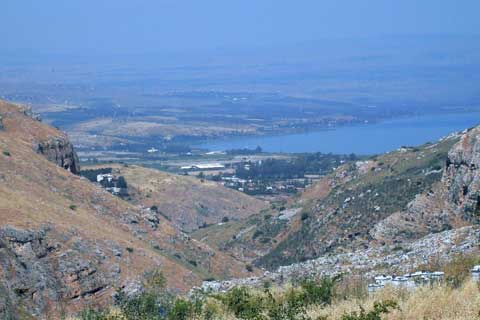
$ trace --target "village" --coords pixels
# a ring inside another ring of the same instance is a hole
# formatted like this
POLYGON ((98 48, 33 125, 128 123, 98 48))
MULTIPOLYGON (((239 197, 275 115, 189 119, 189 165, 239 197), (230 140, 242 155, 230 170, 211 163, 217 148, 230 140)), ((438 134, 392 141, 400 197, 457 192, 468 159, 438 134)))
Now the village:
POLYGON ((262 166, 262 160, 253 161, 249 160, 242 160, 241 162, 228 164, 216 163, 199 163, 181 167, 182 174, 195 176, 201 179, 205 179, 218 182, 227 187, 254 196, 271 196, 292 195, 301 192, 315 181, 320 179, 321 175, 306 175, 296 178, 270 177, 253 173, 251 174, 244 174, 251 171, 253 166, 262 166))
POLYGON ((219 182, 226 187, 251 195, 261 197, 286 197, 297 194, 339 166, 346 163, 357 159, 354 155, 315 154, 281 155, 264 153, 251 155, 238 155, 229 160, 222 160, 221 156, 225 157, 225 153, 217 153, 209 152, 204 161, 186 163, 178 167, 170 167, 168 171, 172 171, 179 174, 196 176, 200 179, 219 182))

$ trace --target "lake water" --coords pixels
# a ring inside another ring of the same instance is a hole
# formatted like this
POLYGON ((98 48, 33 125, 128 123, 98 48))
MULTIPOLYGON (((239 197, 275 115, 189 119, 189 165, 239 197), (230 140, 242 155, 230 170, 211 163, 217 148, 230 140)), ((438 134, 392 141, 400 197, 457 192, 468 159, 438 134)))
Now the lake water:
POLYGON ((397 149, 402 146, 411 146, 420 145, 427 142, 433 142, 453 132, 463 130, 480 124, 480 112, 470 113, 448 114, 408 117, 371 124, 344 126, 332 129, 292 134, 269 136, 232 138, 212 141, 199 145, 199 147, 215 151, 221 151, 232 149, 248 148, 252 149, 259 146, 266 152, 284 152, 289 153, 316 152, 344 154, 350 153, 363 154, 374 154, 387 152, 397 149))

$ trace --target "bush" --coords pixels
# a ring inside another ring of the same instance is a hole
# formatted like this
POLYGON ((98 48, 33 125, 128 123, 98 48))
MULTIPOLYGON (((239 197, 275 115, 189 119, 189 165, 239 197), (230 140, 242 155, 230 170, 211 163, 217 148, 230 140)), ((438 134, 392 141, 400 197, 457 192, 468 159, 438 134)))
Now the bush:
POLYGON ((165 319, 165 318, 173 307, 173 296, 166 291, 166 280, 161 271, 156 270, 146 275, 146 280, 143 284, 146 292, 135 298, 127 298, 124 293, 120 292, 117 297, 117 303, 120 308, 122 313, 127 320, 142 320, 146 319, 151 320, 156 320, 165 319))
POLYGON ((246 287, 236 287, 224 295, 217 296, 218 299, 237 317, 241 319, 250 320, 264 320, 265 318, 262 314, 263 307, 261 298, 252 294, 246 287))
POLYGON ((69 206, 70 210, 75 211, 77 208, 77 206, 73 204, 69 206))
POLYGON ((393 309, 397 309, 398 305, 395 301, 389 300, 381 302, 375 302, 373 310, 367 313, 361 306, 360 309, 360 313, 356 312, 350 313, 352 314, 342 316, 342 320, 382 320, 381 314, 388 314, 393 309))
POLYGON ((265 234, 260 230, 256 230, 253 235, 252 238, 253 239, 255 240, 256 239, 262 235, 265 234))
POLYGON ((192 266, 197 267, 198 265, 197 261, 195 260, 188 260, 188 261, 192 266))
POLYGON ((340 276, 331 278, 329 277, 323 277, 319 283, 311 280, 306 280, 301 283, 301 287, 303 291, 305 303, 308 305, 324 305, 331 304, 336 284, 340 280, 340 276))
POLYGON ((305 300, 304 293, 301 291, 291 289, 285 293, 284 297, 280 297, 276 299, 268 291, 269 297, 269 302, 267 305, 268 312, 267 312, 269 319, 274 320, 307 320, 311 319, 306 315, 306 305, 305 300))
POLYGON ((94 310, 95 309, 86 309, 80 313, 79 318, 81 320, 106 320, 110 318, 107 312, 94 310))
POLYGON ((191 318, 193 316, 195 312, 193 303, 189 301, 181 299, 177 299, 172 309, 168 314, 167 319, 170 320, 187 320, 191 318))
POLYGON ((126 300, 121 303, 120 307, 124 316, 129 320, 142 320, 146 319, 153 320, 157 320, 164 319, 168 312, 169 303, 164 304, 159 301, 159 297, 157 295, 150 293, 144 293, 138 297, 126 300))
POLYGON ((304 221, 308 219, 309 217, 309 213, 307 212, 302 212, 301 216, 301 220, 304 221))
POLYGON ((3 155, 10 157, 11 155, 12 154, 8 151, 3 151, 3 155))

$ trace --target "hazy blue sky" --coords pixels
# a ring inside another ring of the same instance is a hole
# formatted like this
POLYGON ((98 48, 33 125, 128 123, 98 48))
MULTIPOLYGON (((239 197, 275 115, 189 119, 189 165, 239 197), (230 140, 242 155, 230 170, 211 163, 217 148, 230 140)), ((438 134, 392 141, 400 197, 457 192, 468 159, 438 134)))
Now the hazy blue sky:
POLYGON ((55 53, 111 53, 178 52, 193 50, 206 50, 218 48, 252 48, 261 46, 284 45, 320 41, 324 38, 346 37, 350 38, 389 35, 457 34, 466 35, 480 34, 480 0, 287 0, 85 0, 1 0, 0 5, 0 27, 1 51, 15 51, 20 49, 34 52, 55 53))

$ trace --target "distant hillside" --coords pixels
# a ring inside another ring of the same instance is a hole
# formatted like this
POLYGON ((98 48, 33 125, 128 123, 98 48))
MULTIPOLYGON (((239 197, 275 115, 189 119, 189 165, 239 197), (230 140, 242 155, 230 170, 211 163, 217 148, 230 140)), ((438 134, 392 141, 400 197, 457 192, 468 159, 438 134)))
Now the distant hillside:
POLYGON ((226 188, 215 182, 206 180, 202 181, 194 177, 176 175, 138 166, 126 165, 109 165, 104 165, 84 168, 85 170, 105 167, 112 168, 116 174, 124 177, 128 186, 128 193, 132 202, 149 208, 155 207, 176 226, 185 231, 190 232, 205 226, 232 220, 240 220, 258 212, 267 207, 266 203, 237 191, 226 188))
POLYGON ((145 272, 159 268, 166 276, 169 288, 177 292, 184 292, 207 278, 228 278, 248 275, 245 265, 189 237, 159 214, 128 203, 75 174, 79 170, 77 158, 72 146, 64 134, 32 118, 27 109, 0 101, 0 319, 10 313, 26 319, 42 315, 57 319, 63 313, 73 312, 89 304, 100 304, 110 300, 116 289, 134 290, 136 281, 142 278, 145 272))

